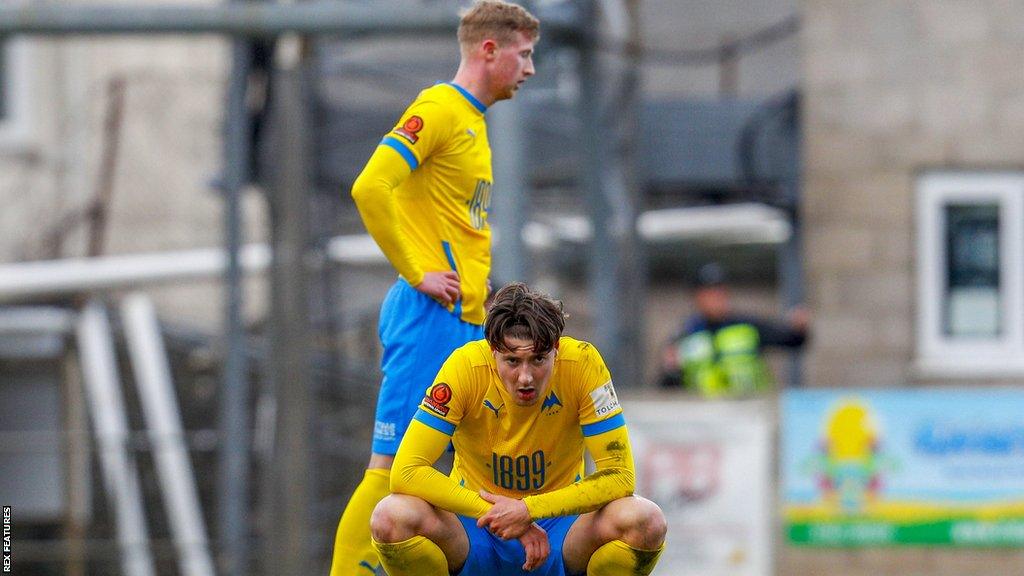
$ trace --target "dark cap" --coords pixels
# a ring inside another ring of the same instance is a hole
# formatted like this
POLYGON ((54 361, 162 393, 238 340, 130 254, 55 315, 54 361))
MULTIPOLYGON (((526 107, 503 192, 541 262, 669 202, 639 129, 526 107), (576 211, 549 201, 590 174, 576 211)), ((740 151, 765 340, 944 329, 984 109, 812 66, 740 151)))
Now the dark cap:
POLYGON ((713 287, 724 286, 727 280, 724 268, 718 263, 713 262, 705 264, 699 268, 696 277, 696 284, 698 288, 713 287))

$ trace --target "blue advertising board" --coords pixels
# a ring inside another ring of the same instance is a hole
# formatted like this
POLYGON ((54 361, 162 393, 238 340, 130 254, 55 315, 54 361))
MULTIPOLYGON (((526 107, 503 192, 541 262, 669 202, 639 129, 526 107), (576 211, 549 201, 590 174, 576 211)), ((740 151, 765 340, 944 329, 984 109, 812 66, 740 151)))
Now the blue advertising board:
POLYGON ((802 390, 785 392, 782 398, 781 437, 782 505, 788 540, 794 544, 851 546, 917 544, 969 546, 1024 546, 1024 391, 1004 389, 921 389, 909 391, 802 390))

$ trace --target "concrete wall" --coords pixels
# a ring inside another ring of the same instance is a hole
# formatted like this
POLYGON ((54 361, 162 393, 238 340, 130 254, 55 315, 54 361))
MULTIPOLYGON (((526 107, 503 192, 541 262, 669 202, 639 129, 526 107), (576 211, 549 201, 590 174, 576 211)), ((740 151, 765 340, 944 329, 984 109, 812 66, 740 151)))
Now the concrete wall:
POLYGON ((807 367, 807 381, 822 386, 895 386, 925 382, 910 368, 915 352, 915 247, 914 200, 916 174, 932 168, 1021 169, 1024 156, 1024 70, 1019 62, 1024 49, 1024 5, 1014 1, 984 0, 945 1, 919 0, 894 3, 884 0, 804 0, 805 171, 804 220, 807 229, 805 248, 809 296, 816 312, 815 337, 807 367))

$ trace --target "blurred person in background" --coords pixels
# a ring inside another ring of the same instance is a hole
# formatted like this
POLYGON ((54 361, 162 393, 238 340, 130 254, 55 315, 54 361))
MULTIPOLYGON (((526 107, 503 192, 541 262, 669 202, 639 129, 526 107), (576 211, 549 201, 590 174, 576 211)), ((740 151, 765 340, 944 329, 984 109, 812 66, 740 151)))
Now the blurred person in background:
POLYGON ((482 337, 490 264, 491 234, 487 222, 492 180, 491 156, 484 113, 491 104, 511 97, 534 72, 532 53, 539 36, 539 21, 520 6, 497 0, 479 0, 463 13, 458 30, 461 62, 453 80, 424 89, 383 139, 352 186, 352 195, 366 228, 400 276, 384 299, 380 315, 379 334, 383 345, 382 366, 383 377, 376 409, 372 453, 364 478, 351 497, 337 527, 331 576, 370 575, 379 563, 370 541, 370 514, 377 503, 389 493, 389 476, 394 456, 425 389, 448 355, 459 346, 482 337))
POLYGON ((739 314, 733 311, 725 271, 719 263, 709 263, 699 268, 696 281, 695 301, 697 312, 691 316, 663 349, 660 386, 695 391, 708 398, 737 397, 760 393, 772 389, 773 379, 763 355, 763 347, 801 348, 807 339, 810 315, 804 307, 793 308, 783 322, 752 315, 739 314))
POLYGON ((449 357, 428 389, 396 456, 391 481, 393 492, 374 511, 371 523, 374 545, 389 576, 446 576, 450 574, 502 576, 535 575, 644 576, 652 572, 664 546, 666 521, 658 505, 634 494, 635 474, 629 436, 609 371, 593 345, 562 335, 565 319, 562 304, 517 282, 499 289, 487 314, 484 339, 466 344, 449 357), (455 447, 455 463, 449 477, 432 467, 451 442, 455 447), (597 470, 585 477, 584 448, 591 453, 597 470))

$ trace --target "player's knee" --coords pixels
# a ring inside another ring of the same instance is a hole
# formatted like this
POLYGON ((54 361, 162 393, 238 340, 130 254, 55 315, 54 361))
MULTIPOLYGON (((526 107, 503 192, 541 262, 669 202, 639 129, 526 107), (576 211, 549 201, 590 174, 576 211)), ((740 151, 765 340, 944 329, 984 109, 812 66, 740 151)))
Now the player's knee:
POLYGON ((664 541, 667 530, 667 524, 664 514, 658 505, 651 501, 640 497, 635 497, 635 529, 637 538, 641 541, 636 542, 637 547, 644 549, 653 549, 659 547, 664 541))
POLYGON ((667 530, 667 524, 663 513, 658 505, 651 501, 638 496, 634 496, 616 501, 620 505, 615 508, 614 524, 619 528, 620 533, 619 537, 631 546, 642 549, 654 549, 660 546, 664 541, 667 530))
POLYGON ((652 549, 662 545, 665 539, 667 531, 667 522, 663 512, 659 506, 653 502, 645 499, 641 499, 644 504, 644 519, 643 523, 645 540, 644 549, 652 549))
POLYGON ((371 515, 370 526, 371 533, 376 542, 389 543, 399 542, 417 535, 420 531, 423 520, 430 507, 422 500, 412 496, 397 494, 393 494, 386 497, 379 502, 371 515))

